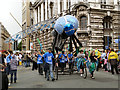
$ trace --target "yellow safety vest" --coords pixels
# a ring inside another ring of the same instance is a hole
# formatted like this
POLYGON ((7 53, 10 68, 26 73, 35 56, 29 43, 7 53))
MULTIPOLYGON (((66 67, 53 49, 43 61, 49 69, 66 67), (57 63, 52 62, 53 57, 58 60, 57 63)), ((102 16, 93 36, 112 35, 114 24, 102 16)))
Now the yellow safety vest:
POLYGON ((108 61, 112 60, 116 60, 119 61, 117 53, 116 53, 112 51, 109 55, 108 60, 108 61))

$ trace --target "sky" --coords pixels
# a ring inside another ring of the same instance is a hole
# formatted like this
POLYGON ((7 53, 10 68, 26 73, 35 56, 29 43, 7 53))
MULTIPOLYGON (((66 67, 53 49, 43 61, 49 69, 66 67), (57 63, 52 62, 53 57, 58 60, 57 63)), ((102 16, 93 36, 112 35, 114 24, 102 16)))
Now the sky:
POLYGON ((21 25, 22 23, 22 0, 0 0, 0 22, 2 22, 2 23, 7 30, 11 35, 13 35, 20 31, 22 31, 22 29, 12 17, 10 14, 11 12, 12 14, 17 20, 21 25))

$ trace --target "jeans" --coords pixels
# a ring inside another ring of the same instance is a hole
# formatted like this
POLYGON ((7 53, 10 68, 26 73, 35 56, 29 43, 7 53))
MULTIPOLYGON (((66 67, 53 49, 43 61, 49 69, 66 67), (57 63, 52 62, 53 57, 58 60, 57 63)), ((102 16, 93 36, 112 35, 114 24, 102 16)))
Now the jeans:
POLYGON ((107 71, 107 64, 104 65, 105 71, 107 71))
POLYGON ((73 70, 73 62, 70 62, 69 65, 69 72, 72 72, 73 70))
POLYGON ((61 72, 64 72, 65 63, 60 63, 61 68, 61 72))
POLYGON ((11 84, 13 81, 13 74, 14 76, 14 82, 16 82, 17 78, 17 70, 11 70, 11 84))
POLYGON ((24 61, 24 66, 27 67, 27 61, 24 61))
POLYGON ((38 70, 39 74, 43 74, 43 64, 38 64, 38 70))
POLYGON ((111 66, 109 62, 107 62, 107 68, 109 72, 111 70, 111 66))
POLYGON ((101 68, 100 58, 98 58, 98 63, 96 71, 100 70, 98 69, 101 68))
POLYGON ((27 64, 29 67, 30 65, 30 59, 28 59, 27 64))
POLYGON ((117 75, 119 72, 118 71, 117 64, 113 65, 111 65, 111 71, 113 75, 114 73, 114 67, 117 75))
POLYGON ((50 71, 51 79, 53 79, 53 74, 52 69, 53 71, 53 65, 51 64, 49 64, 49 70, 47 70, 47 79, 49 79, 49 73, 50 71))

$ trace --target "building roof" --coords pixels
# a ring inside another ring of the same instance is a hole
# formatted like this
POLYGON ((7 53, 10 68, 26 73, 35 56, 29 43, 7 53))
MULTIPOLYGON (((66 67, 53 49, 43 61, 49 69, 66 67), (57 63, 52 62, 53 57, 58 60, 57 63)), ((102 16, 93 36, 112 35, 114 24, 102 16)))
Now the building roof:
POLYGON ((1 26, 1 30, 8 34, 9 36, 10 34, 1 22, 0 21, 1 26))

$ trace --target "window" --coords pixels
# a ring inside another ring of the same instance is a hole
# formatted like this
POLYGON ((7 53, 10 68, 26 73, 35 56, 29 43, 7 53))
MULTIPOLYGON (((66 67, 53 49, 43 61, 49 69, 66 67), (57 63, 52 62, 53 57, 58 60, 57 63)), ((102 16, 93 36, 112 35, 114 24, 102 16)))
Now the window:
POLYGON ((45 2, 43 3, 44 13, 44 17, 43 17, 45 21, 45 2))
POLYGON ((63 9, 62 5, 62 1, 60 1, 60 11, 61 13, 63 9))
POLYGON ((80 29, 83 30, 87 30, 87 17, 86 16, 82 16, 80 19, 80 29))
POLYGON ((101 4, 106 4, 106 0, 101 0, 101 4))
POLYGON ((108 16, 106 17, 105 17, 103 21, 103 25, 104 29, 108 29, 112 28, 112 24, 111 26, 112 22, 112 17, 108 16))

